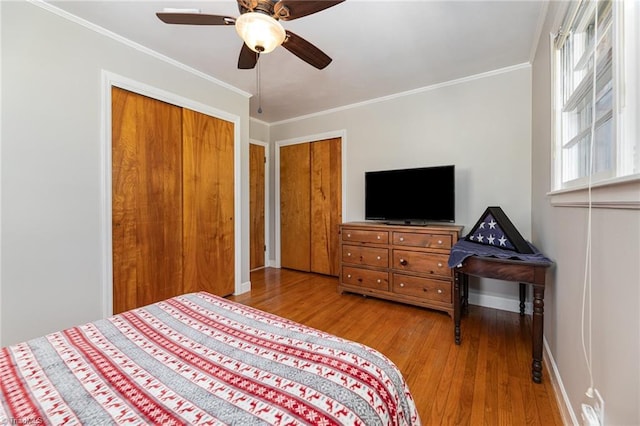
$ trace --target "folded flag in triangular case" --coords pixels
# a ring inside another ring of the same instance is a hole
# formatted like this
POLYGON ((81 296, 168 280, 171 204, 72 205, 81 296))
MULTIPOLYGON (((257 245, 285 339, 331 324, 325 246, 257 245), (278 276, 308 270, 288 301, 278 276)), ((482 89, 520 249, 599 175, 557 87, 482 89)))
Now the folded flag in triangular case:
POLYGON ((482 215, 469 234, 465 238, 465 240, 480 244, 494 246, 502 249, 511 250, 521 253, 534 253, 533 249, 521 235, 500 207, 488 207, 482 215))

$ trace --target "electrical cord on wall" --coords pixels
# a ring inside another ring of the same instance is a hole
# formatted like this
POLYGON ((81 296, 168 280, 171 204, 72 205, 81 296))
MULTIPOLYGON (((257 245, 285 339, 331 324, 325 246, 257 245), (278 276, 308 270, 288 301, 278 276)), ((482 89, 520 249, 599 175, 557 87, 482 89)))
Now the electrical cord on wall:
POLYGON ((592 93, 591 112, 591 123, 589 147, 588 190, 587 231, 587 236, 585 256, 585 264, 583 288, 582 309, 581 327, 582 329, 582 346, 589 377, 589 387, 585 393, 587 397, 594 398, 594 383, 592 367, 592 265, 592 246, 591 242, 592 232, 592 182, 595 132, 596 114, 597 86, 597 56, 598 34, 598 6, 596 1, 594 28, 593 57, 592 93), (587 292, 588 294, 588 351, 585 342, 585 315, 587 292))

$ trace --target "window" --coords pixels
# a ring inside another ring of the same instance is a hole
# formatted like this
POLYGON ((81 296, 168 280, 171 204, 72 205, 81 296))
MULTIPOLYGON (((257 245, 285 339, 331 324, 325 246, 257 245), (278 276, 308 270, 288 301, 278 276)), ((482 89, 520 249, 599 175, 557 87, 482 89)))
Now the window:
POLYGON ((556 126, 553 186, 552 190, 560 190, 636 176, 640 171, 639 148, 637 127, 638 117, 638 52, 640 45, 637 30, 640 4, 633 0, 583 0, 570 3, 563 23, 554 40, 555 86, 555 120, 556 126))

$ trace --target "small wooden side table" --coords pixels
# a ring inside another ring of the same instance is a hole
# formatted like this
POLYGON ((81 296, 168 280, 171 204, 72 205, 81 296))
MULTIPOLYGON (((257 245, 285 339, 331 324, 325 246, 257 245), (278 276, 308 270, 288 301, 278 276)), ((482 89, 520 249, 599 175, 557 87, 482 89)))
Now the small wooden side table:
POLYGON ((520 283, 520 315, 524 316, 524 304, 526 288, 526 284, 532 284, 534 297, 533 308, 532 335, 532 380, 536 383, 542 383, 542 367, 544 308, 544 296, 546 271, 552 264, 548 263, 532 262, 509 259, 502 259, 493 257, 472 256, 465 258, 460 266, 455 268, 454 295, 454 322, 455 342, 459 345, 461 341, 460 332, 460 309, 468 307, 468 276, 471 275, 480 277, 497 279, 520 283))

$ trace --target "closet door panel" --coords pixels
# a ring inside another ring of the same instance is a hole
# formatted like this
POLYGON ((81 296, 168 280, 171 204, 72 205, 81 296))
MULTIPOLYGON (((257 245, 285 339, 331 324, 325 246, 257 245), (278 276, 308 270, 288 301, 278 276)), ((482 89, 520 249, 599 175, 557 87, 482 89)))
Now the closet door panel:
POLYGON ((113 273, 113 314, 125 311, 137 305, 137 258, 136 201, 138 177, 136 168, 137 158, 136 138, 137 139, 136 111, 135 98, 127 103, 128 93, 113 87, 112 92, 112 243, 113 273))
POLYGON ((182 235, 181 134, 181 111, 178 107, 117 88, 112 88, 112 195, 113 290, 114 314, 168 298, 182 293, 182 235))
POLYGON ((341 138, 311 142, 311 272, 337 276, 339 272, 339 240, 338 236, 339 226, 342 222, 341 201, 342 197, 341 170, 341 138))
POLYGON ((183 230, 184 288, 185 292, 204 291, 223 296, 233 293, 235 284, 234 261, 235 254, 234 227, 234 132, 233 123, 205 115, 185 108, 183 114, 183 211, 184 221, 183 230))
POLYGON ((288 268, 309 272, 311 263, 310 256, 310 220, 311 216, 310 207, 310 143, 297 144, 280 147, 280 183, 281 267, 288 268))
POLYGON ((265 147, 257 144, 250 144, 250 239, 250 268, 251 270, 265 266, 265 157, 265 147))

